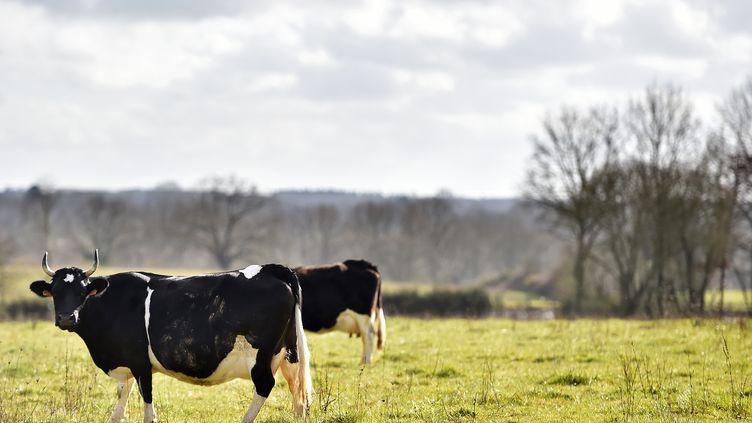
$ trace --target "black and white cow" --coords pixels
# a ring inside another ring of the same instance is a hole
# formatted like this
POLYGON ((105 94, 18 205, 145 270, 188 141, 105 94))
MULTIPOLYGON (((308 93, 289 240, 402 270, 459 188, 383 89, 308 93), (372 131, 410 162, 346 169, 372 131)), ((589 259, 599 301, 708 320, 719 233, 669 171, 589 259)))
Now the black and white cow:
POLYGON ((135 379, 145 404, 144 422, 156 421, 152 398, 152 373, 160 372, 191 384, 214 385, 238 378, 251 379, 255 387, 255 395, 242 421, 252 422, 275 384, 274 375, 280 368, 290 388, 295 416, 305 416, 312 392, 307 344, 302 324, 300 287, 296 275, 288 268, 277 264, 253 265, 241 270, 196 276, 176 277, 143 272, 130 272, 92 278, 99 262, 96 250, 94 267, 86 271, 73 267, 63 268, 53 272, 48 266, 46 252, 42 262, 43 270, 52 278, 51 283, 42 280, 31 283, 30 289, 39 296, 53 298, 56 325, 62 329, 78 334, 85 343, 96 366, 118 381, 118 401, 111 418, 112 422, 120 421, 124 414, 129 393, 135 379))
POLYGON ((383 349, 386 336, 386 323, 382 306, 381 285, 381 276, 376 266, 365 260, 347 260, 341 263, 326 265, 296 267, 295 271, 298 275, 305 302, 302 311, 303 325, 305 329, 314 332, 323 332, 336 330, 360 336, 363 342, 362 364, 371 363, 374 347, 374 334, 377 338, 376 345, 379 350, 383 349))

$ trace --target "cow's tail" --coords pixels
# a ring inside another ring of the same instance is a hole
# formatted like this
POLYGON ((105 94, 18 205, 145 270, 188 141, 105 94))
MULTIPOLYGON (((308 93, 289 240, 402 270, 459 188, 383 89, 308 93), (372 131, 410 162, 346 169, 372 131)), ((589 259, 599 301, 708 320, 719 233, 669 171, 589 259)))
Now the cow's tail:
POLYGON ((386 338, 386 324, 382 301, 382 283, 380 274, 378 274, 378 278, 377 297, 376 301, 377 321, 376 323, 377 347, 378 350, 383 350, 385 344, 386 338))
POLYGON ((310 355, 302 320, 302 293, 298 277, 293 270, 281 265, 265 265, 264 269, 270 266, 274 266, 279 278, 288 284, 294 297, 294 310, 287 329, 286 342, 288 350, 286 361, 291 364, 295 371, 291 388, 294 397, 302 409, 297 412, 302 418, 312 402, 313 390, 310 368, 310 355))
POLYGON ((297 382, 300 398, 302 398, 306 409, 310 406, 313 394, 312 382, 310 368, 310 356, 306 337, 303 326, 301 308, 302 304, 301 300, 302 294, 296 275, 295 279, 297 287, 298 299, 295 306, 294 317, 294 321, 296 336, 296 347, 299 363, 298 367, 297 382))

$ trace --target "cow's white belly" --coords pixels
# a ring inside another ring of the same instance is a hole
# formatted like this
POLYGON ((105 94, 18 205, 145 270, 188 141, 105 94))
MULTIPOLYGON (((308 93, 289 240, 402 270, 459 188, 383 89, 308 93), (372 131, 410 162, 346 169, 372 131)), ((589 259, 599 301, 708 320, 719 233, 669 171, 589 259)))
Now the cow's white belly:
POLYGON ((333 331, 338 331, 350 334, 361 334, 361 325, 365 325, 370 319, 369 315, 360 314, 350 309, 347 309, 338 315, 335 325, 330 328, 325 328, 320 331, 320 333, 325 333, 333 331))
POLYGON ((124 381, 131 377, 133 377, 132 373, 129 368, 123 367, 117 367, 117 368, 110 370, 107 374, 111 377, 119 381, 124 381))
POLYGON ((233 348, 230 352, 219 364, 212 374, 206 378, 197 378, 167 369, 161 364, 155 356, 150 345, 148 352, 153 369, 158 372, 168 375, 182 381, 199 385, 214 385, 223 383, 237 378, 250 379, 250 370, 256 362, 256 357, 258 350, 253 348, 243 336, 237 336, 233 348))

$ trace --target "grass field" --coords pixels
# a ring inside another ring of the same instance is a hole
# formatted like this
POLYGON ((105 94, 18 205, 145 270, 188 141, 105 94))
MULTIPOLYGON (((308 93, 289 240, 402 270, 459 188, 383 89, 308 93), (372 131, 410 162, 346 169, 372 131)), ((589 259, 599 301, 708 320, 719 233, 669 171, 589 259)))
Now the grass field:
MULTIPOLYGON (((708 320, 634 321, 613 320, 543 321, 520 322, 496 319, 474 320, 457 319, 435 320, 390 318, 387 350, 362 371, 358 366, 360 341, 337 333, 309 336, 316 393, 310 421, 343 422, 422 421, 722 421, 750 420, 752 407, 749 353, 752 347, 752 328, 746 320, 724 322, 708 320)), ((75 422, 106 421, 115 402, 116 384, 94 366, 78 336, 57 330, 50 322, 0 323, 0 422, 75 422)), ((155 378, 155 405, 161 422, 216 422, 239 421, 252 397, 252 383, 240 380, 213 387, 192 386, 157 374, 155 378)), ((288 391, 281 376, 259 417, 259 421, 291 421, 288 391)), ((129 404, 127 422, 142 421, 142 406, 135 388, 129 404)))

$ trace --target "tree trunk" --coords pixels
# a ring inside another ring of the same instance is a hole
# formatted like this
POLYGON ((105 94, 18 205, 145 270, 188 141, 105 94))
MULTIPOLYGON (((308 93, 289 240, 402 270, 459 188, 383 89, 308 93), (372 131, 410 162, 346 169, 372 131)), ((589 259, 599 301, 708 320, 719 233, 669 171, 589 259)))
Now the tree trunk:
POLYGON ((578 237, 575 256, 574 271, 575 287, 574 312, 578 314, 582 312, 582 305, 584 297, 585 277, 585 262, 587 257, 587 253, 585 243, 584 236, 578 237))
POLYGON ((220 270, 228 270, 232 264, 232 260, 225 251, 215 251, 213 255, 216 262, 220 270))
POLYGON ((656 299, 657 312, 660 318, 665 316, 664 311, 664 304, 665 284, 663 271, 662 266, 659 270, 657 278, 656 299))
POLYGON ((726 263, 724 258, 721 268, 720 279, 720 290, 719 313, 719 317, 723 317, 724 311, 724 301, 725 283, 726 263))

